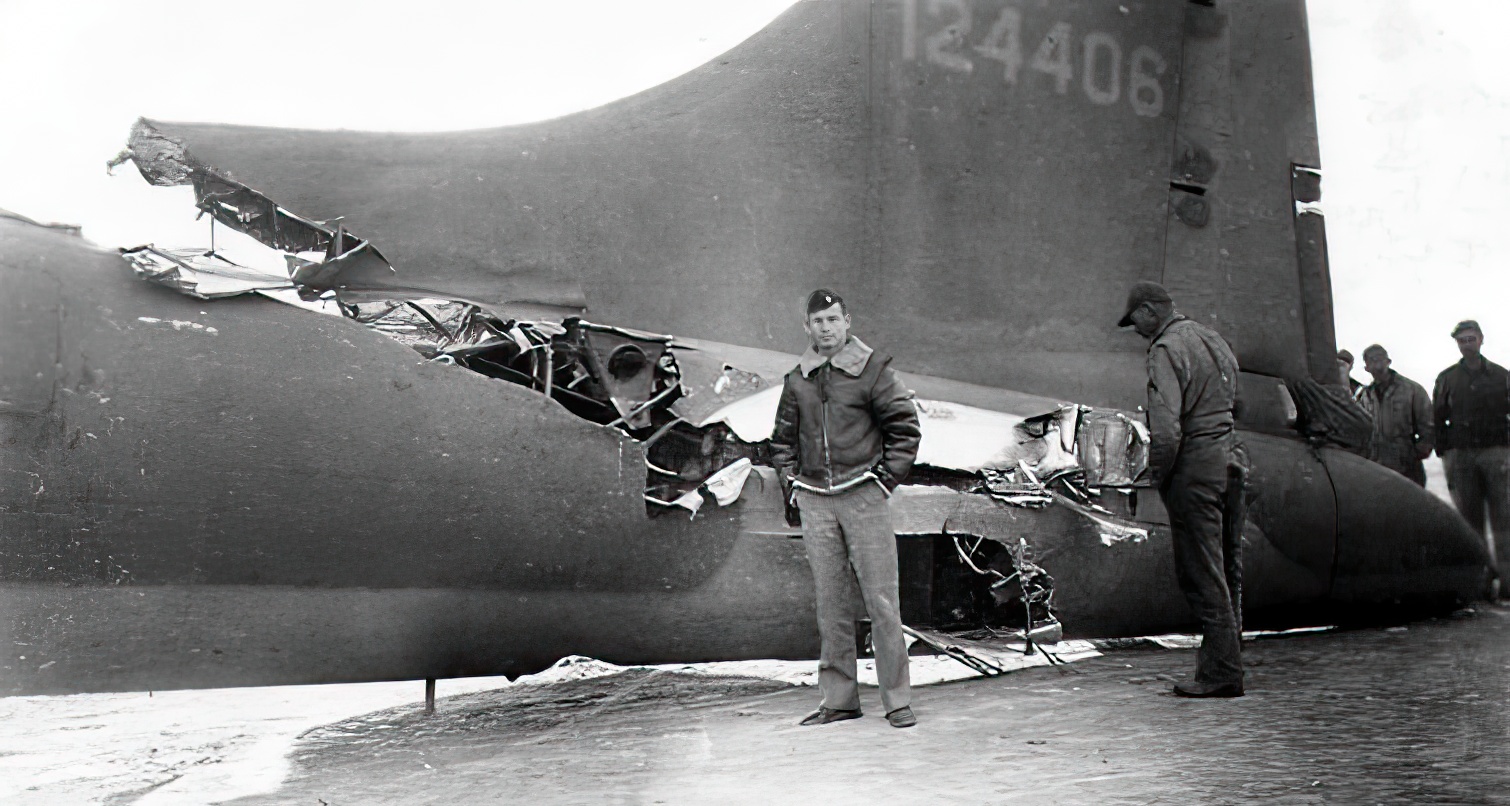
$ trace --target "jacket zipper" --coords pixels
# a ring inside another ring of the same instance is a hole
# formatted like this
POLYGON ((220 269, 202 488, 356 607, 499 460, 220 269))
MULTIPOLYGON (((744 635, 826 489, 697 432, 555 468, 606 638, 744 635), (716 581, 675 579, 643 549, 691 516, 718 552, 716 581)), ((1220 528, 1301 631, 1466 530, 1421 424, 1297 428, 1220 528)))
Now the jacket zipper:
POLYGON ((832 489, 834 485, 833 478, 832 464, 827 427, 828 380, 829 366, 825 365, 822 370, 825 374, 820 378, 821 398, 821 431, 823 439, 825 472, 828 487, 832 489))

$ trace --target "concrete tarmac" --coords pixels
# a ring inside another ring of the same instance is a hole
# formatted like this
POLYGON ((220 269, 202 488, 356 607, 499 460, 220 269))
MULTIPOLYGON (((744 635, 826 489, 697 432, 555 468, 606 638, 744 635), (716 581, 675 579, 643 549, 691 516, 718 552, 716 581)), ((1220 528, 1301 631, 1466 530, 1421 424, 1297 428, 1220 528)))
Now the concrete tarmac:
POLYGON ((610 804, 929 803, 991 804, 1388 803, 1510 804, 1510 607, 1480 604, 1473 613, 1408 625, 1262 640, 1247 644, 1248 696, 1237 700, 1191 701, 1167 693, 1193 669, 1193 652, 1150 649, 1115 650, 1064 669, 1036 667, 996 679, 973 679, 916 690, 917 728, 894 730, 882 718, 876 689, 865 689, 865 718, 816 728, 797 727, 796 721, 816 704, 816 691, 755 678, 718 678, 647 669, 541 686, 521 686, 442 699, 434 717, 406 705, 307 732, 296 744, 292 772, 277 791, 232 801, 237 804, 610 804))

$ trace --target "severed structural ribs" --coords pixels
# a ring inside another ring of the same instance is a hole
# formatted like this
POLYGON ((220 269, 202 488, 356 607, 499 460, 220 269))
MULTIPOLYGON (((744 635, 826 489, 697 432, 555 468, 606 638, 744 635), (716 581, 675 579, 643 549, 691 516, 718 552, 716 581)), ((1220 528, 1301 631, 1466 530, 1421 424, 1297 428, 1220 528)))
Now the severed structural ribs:
MULTIPOLYGON (((621 430, 644 447, 647 469, 645 500, 651 518, 678 510, 695 515, 710 499, 723 507, 735 502, 755 465, 769 466, 769 439, 780 389, 766 378, 726 364, 706 352, 676 343, 674 337, 591 323, 574 314, 509 318, 484 305, 396 281, 394 269, 372 243, 332 224, 294 214, 260 193, 193 159, 182 145, 141 120, 133 130, 129 147, 111 165, 132 160, 149 183, 193 186, 196 207, 211 219, 210 248, 182 249, 146 245, 121 251, 137 276, 204 300, 252 292, 308 309, 353 320, 407 345, 426 358, 533 389, 585 420, 621 430), (216 223, 249 237, 267 251, 254 261, 232 259, 214 247, 216 223)), ((924 438, 912 486, 898 490, 902 507, 913 490, 984 496, 997 505, 1017 508, 1066 507, 1090 520, 1105 545, 1145 539, 1149 533, 1130 518, 1102 506, 1131 496, 1100 497, 1103 489, 1131 492, 1146 468, 1148 436, 1141 423, 1119 412, 1069 405, 1036 417, 1020 418, 942 401, 917 400, 924 438)), ((950 532, 945 524, 937 534, 921 534, 901 547, 904 578, 912 555, 922 560, 913 573, 927 578, 927 623, 978 638, 1002 637, 999 629, 1028 642, 1057 642, 1061 631, 1053 610, 1053 579, 1035 562, 1027 540, 950 532)))
MULTIPOLYGON (((570 316, 561 322, 506 320, 468 303, 450 302, 388 301, 341 305, 345 315, 404 342, 430 358, 533 389, 553 399, 575 415, 601 425, 621 429, 644 445, 647 458, 646 506, 652 516, 676 507, 692 511, 694 517, 709 493, 720 506, 736 500, 753 464, 769 465, 769 445, 764 441, 741 441, 724 422, 699 423, 691 419, 707 407, 688 405, 686 378, 677 353, 686 359, 689 352, 674 349, 672 337, 595 324, 570 316)), ((723 392, 738 384, 755 391, 766 386, 761 377, 725 366, 715 384, 723 392)))

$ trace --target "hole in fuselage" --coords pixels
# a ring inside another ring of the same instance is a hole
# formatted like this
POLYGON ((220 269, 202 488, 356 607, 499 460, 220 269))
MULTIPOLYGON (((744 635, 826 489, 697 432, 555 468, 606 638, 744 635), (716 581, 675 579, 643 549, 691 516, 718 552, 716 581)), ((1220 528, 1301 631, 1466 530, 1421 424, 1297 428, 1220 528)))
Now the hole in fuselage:
POLYGON ((1055 622, 1052 600, 1052 579, 1031 561, 1023 564, 1027 571, 1025 582, 1011 550, 998 542, 973 536, 933 535, 900 535, 898 541, 900 604, 903 623, 948 632, 979 631, 1006 634, 1055 622), (968 554, 975 567, 966 564, 956 541, 968 554))

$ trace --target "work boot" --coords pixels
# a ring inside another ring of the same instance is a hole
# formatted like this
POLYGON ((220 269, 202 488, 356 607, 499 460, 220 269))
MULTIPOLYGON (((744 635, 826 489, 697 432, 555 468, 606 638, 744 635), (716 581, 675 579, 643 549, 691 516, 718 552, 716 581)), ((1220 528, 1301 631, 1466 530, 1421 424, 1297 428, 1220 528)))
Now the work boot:
POLYGON ((886 716, 887 720, 892 727, 899 728, 905 728, 917 725, 917 720, 909 706, 905 706, 890 712, 886 716))
POLYGON ((1209 683, 1195 682, 1178 684, 1173 687, 1173 693, 1178 696, 1190 698, 1232 698, 1244 696, 1244 689, 1241 682, 1231 683, 1209 683))
POLYGON ((812 726, 862 717, 861 709, 847 710, 833 709, 821 706, 817 710, 803 719, 799 724, 803 726, 812 726))

